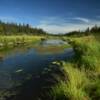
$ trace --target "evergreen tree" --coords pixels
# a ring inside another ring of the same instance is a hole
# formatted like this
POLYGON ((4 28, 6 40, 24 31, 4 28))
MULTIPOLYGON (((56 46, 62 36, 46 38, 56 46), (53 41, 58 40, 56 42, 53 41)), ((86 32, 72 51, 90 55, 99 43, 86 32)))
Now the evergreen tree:
POLYGON ((22 24, 24 25, 20 24, 19 25, 15 23, 5 23, 1 21, 0 22, 0 35, 20 35, 24 34, 31 35, 43 35, 47 33, 41 29, 34 28, 29 25, 30 24, 22 24))

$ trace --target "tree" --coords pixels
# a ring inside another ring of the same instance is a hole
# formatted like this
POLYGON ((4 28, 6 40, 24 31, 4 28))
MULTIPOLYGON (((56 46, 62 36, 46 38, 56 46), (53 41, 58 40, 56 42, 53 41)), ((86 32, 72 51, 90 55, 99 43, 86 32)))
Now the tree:
POLYGON ((44 31, 44 30, 31 27, 30 26, 29 24, 25 24, 21 25, 23 24, 9 23, 5 23, 1 21, 0 22, 0 35, 15 35, 19 34, 20 35, 24 34, 31 35, 43 35, 47 33, 44 31))

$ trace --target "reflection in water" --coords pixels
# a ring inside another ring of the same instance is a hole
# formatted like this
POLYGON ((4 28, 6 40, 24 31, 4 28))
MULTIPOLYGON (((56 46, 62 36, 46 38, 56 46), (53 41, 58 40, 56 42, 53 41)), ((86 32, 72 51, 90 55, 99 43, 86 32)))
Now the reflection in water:
POLYGON ((58 47, 59 46, 54 46, 44 47, 40 46, 40 47, 35 48, 36 51, 41 54, 47 54, 45 53, 50 54, 50 53, 53 54, 64 52, 64 51, 60 46, 58 47))
POLYGON ((62 40, 56 39, 57 40, 53 39, 50 39, 48 40, 43 41, 43 45, 46 46, 48 46, 53 45, 53 46, 66 44, 68 43, 62 40))
MULTIPOLYGON (((35 79, 38 78, 40 78, 41 81, 40 75, 44 73, 44 70, 52 71, 46 67, 51 64, 51 62, 59 60, 66 60, 73 55, 73 50, 72 48, 66 49, 63 48, 63 49, 58 46, 58 48, 53 46, 54 47, 48 47, 48 46, 44 48, 43 46, 43 49, 41 45, 41 47, 41 50, 37 49, 38 48, 40 48, 40 47, 36 47, 35 49, 35 47, 29 49, 25 49, 25 51, 23 48, 23 52, 18 51, 14 50, 16 51, 11 51, 10 50, 11 54, 10 53, 6 54, 8 56, 5 56, 4 55, 3 60, 0 61, 0 89, 9 89, 14 88, 20 86, 22 86, 23 83, 29 80, 34 80, 30 82, 28 83, 32 85, 34 85, 31 87, 35 87, 32 89, 32 93, 34 89, 36 90, 40 85, 41 87, 39 80, 35 79), (42 51, 43 53, 40 52, 42 51), (32 82, 32 84, 30 83, 32 82), (51 53, 48 53, 49 52, 51 53), (58 53, 55 53, 56 52, 58 53)), ((37 91, 39 92, 38 89, 37 91)), ((5 55, 5 52, 4 54, 5 55)))

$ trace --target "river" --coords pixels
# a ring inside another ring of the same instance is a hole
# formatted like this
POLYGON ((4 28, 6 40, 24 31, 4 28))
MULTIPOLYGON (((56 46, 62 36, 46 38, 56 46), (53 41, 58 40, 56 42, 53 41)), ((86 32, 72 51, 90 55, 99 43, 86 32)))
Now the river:
MULTIPOLYGON (((67 43, 61 40, 46 40, 42 42, 35 46, 29 47, 26 48, 28 49, 21 49, 20 51, 20 48, 16 50, 12 50, 9 52, 4 52, 2 55, 2 51, 0 54, 3 56, 0 56, 0 100, 36 100, 37 96, 40 94, 41 88, 44 88, 46 85, 45 79, 46 79, 47 81, 49 76, 52 72, 52 71, 50 67, 51 64, 52 66, 52 62, 57 61, 63 61, 68 60, 72 55, 73 57, 73 49, 71 48, 62 48, 62 45, 67 45, 67 43), (16 95, 18 91, 18 95, 16 97, 16 95), (44 77, 45 75, 45 78, 44 77)), ((23 48, 22 46, 21 48, 23 48)))

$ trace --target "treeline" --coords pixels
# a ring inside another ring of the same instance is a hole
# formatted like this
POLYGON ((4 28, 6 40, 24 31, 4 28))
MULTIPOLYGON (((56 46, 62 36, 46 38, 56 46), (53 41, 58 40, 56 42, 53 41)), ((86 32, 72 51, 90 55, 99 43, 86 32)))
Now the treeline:
POLYGON ((89 27, 84 31, 74 31, 67 33, 64 34, 67 36, 80 36, 78 37, 83 36, 87 36, 91 34, 100 34, 100 27, 96 25, 94 27, 90 28, 89 27))
POLYGON ((7 23, 0 21, 0 35, 24 35, 22 34, 31 35, 43 35, 47 34, 44 30, 31 27, 29 24, 21 24, 11 23, 7 23))

